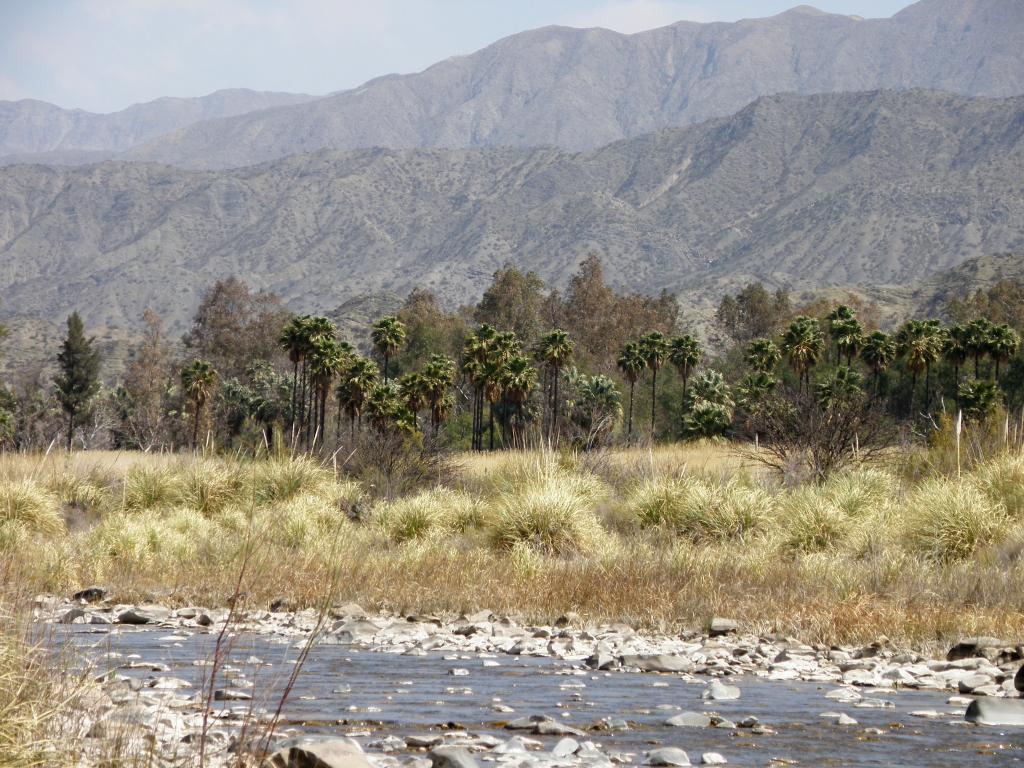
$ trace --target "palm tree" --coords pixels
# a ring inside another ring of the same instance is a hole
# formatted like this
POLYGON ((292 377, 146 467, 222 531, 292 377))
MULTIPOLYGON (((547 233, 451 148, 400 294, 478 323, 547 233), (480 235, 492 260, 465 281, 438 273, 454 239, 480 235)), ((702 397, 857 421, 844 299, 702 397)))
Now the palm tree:
POLYGON ((859 322, 856 321, 856 316, 854 312, 849 306, 841 304, 835 307, 825 318, 827 323, 828 333, 835 346, 836 352, 836 364, 838 365, 840 361, 841 348, 838 339, 847 333, 846 329, 850 323, 855 322, 859 330, 859 322))
POLYGON ((988 353, 994 362, 994 380, 998 382, 1000 363, 1008 362, 1017 352, 1020 346, 1020 337, 1007 323, 992 328, 989 340, 988 353))
POLYGON ((848 404, 863 392, 862 387, 863 380, 861 374, 849 366, 840 366, 823 380, 816 384, 815 389, 818 403, 821 408, 827 410, 848 404))
POLYGON ((192 446, 194 450, 198 444, 198 435, 201 415, 213 392, 218 380, 218 374, 209 362, 197 359, 182 369, 180 375, 183 392, 192 405, 193 415, 192 446))
POLYGON ((508 360, 503 367, 501 377, 501 384, 510 401, 517 406, 517 419, 521 431, 523 422, 523 405, 536 385, 538 378, 537 370, 532 366, 528 358, 521 355, 516 355, 508 360))
MULTIPOLYGON (((941 329, 937 321, 909 320, 896 333, 896 341, 901 354, 905 359, 905 364, 912 377, 910 411, 913 414, 917 379, 922 370, 930 373, 930 366, 939 359, 943 345, 941 329)), ((926 392, 926 408, 929 399, 926 392)), ((926 390, 928 389, 928 381, 926 377, 926 390)))
POLYGON ((312 341, 309 356, 309 363, 313 418, 307 426, 307 443, 312 439, 312 447, 315 447, 319 434, 319 441, 324 442, 326 427, 326 405, 333 380, 343 369, 350 356, 350 347, 346 343, 344 346, 328 335, 316 335, 312 341), (310 430, 313 434, 311 439, 309 435, 310 430))
POLYGON ((427 405, 431 408, 432 425, 435 438, 439 430, 441 423, 446 419, 454 403, 450 390, 455 381, 456 363, 440 354, 432 354, 424 370, 424 388, 427 405))
POLYGON ((293 366, 293 375, 291 399, 291 411, 289 429, 294 424, 296 409, 296 400, 298 392, 298 372, 299 364, 303 357, 305 349, 305 338, 304 322, 307 316, 293 316, 283 328, 278 340, 280 346, 287 353, 289 360, 293 366))
POLYGON ((862 360, 872 372, 874 385, 873 389, 875 398, 878 394, 881 376, 891 365, 897 354, 897 348, 896 344, 889 335, 881 331, 874 331, 865 338, 860 354, 862 360))
POLYGON ((676 369, 683 381, 683 399, 686 395, 689 377, 696 367, 700 364, 703 354, 700 344, 694 336, 687 334, 671 338, 669 345, 668 360, 676 369))
POLYGON ((969 333, 967 327, 961 324, 957 324, 948 328, 946 332, 942 352, 947 362, 953 367, 955 388, 957 389, 957 397, 959 402, 960 373, 962 366, 966 363, 968 356, 969 333))
POLYGON ((484 324, 466 338, 463 345, 462 360, 462 372, 467 376, 474 390, 472 438, 473 450, 483 450, 483 415, 484 389, 487 378, 486 365, 498 335, 497 331, 492 325, 484 324))
POLYGON ((424 407, 428 400, 428 379, 422 374, 414 372, 403 375, 398 381, 398 389, 401 400, 412 417, 414 429, 418 429, 418 414, 424 407))
POLYGON ((403 415, 400 394, 394 383, 386 383, 375 384, 366 401, 366 412, 371 424, 378 432, 385 433, 392 424, 399 424, 403 415))
POLYGON ((787 357, 789 363, 797 374, 801 387, 810 387, 810 370, 819 360, 825 345, 818 321, 814 318, 801 315, 796 318, 787 328, 783 335, 781 348, 787 357))
POLYGON ((725 431, 732 422, 734 405, 734 401, 731 390, 721 373, 712 369, 705 369, 695 378, 692 389, 687 398, 682 423, 682 430, 684 435, 691 438, 700 437, 712 437, 725 431))
POLYGON ((974 373, 975 379, 980 378, 980 361, 983 356, 989 353, 994 324, 986 318, 979 318, 968 323, 966 327, 966 341, 965 346, 967 353, 974 359, 974 373))
POLYGON ((378 370, 372 361, 364 357, 356 357, 350 361, 344 370, 336 390, 336 395, 339 409, 343 409, 350 419, 350 433, 353 441, 355 437, 356 420, 360 420, 370 394, 377 386, 378 370))
POLYGON ((406 325, 394 316, 389 316, 381 319, 374 324, 371 335, 372 341, 376 349, 383 357, 384 384, 389 382, 389 360, 404 344, 407 337, 406 325))
MULTIPOLYGON (((559 400, 559 383, 562 368, 566 365, 571 358, 574 348, 573 343, 565 330, 555 329, 542 336, 538 341, 535 352, 537 359, 545 365, 545 379, 550 371, 550 410, 551 416, 547 431, 549 441, 557 434, 560 405, 559 400)), ((544 393, 548 394, 547 386, 544 393)))
POLYGON ((745 362, 756 372, 760 373, 771 374, 781 359, 781 352, 775 342, 768 338, 758 338, 751 341, 745 355, 745 362))
POLYGON ((633 421, 633 410, 635 385, 646 366, 646 362, 639 344, 635 342, 628 342, 621 352, 617 360, 617 365, 630 385, 628 423, 627 435, 631 437, 633 421))
POLYGON ((847 367, 852 366, 852 361, 863 341, 863 329, 856 317, 832 323, 829 330, 837 351, 837 363, 840 354, 845 354, 847 367))
POLYGON ((656 387, 657 374, 669 354, 669 343, 665 336, 659 331, 652 331, 640 338, 640 348, 646 363, 652 372, 651 432, 652 441, 654 439, 655 425, 656 387))

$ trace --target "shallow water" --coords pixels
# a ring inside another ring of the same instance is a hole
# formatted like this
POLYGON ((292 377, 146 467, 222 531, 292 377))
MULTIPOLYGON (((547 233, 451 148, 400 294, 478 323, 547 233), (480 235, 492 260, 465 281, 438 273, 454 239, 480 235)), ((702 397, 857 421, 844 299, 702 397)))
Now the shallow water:
MULTIPOLYGON (((727 680, 743 689, 737 701, 705 702, 700 698, 705 686, 669 675, 574 670, 572 663, 546 658, 504 656, 445 658, 440 654, 414 656, 360 650, 351 646, 321 644, 313 648, 282 715, 285 727, 313 733, 354 734, 364 745, 389 734, 438 733, 457 727, 507 738, 514 734, 502 728, 505 720, 544 713, 583 730, 605 717, 622 717, 632 725, 629 731, 587 733, 606 752, 636 753, 633 763, 642 763, 642 752, 658 746, 677 746, 687 750, 695 764, 703 751, 721 752, 733 766, 767 765, 775 759, 805 766, 996 766, 1024 764, 1024 730, 972 726, 963 721, 963 707, 947 705, 948 692, 903 690, 861 693, 892 702, 894 708, 868 709, 827 699, 824 694, 837 686, 802 682, 769 682, 750 675, 727 680), (755 737, 749 730, 675 728, 663 725, 664 720, 680 711, 716 712, 735 722, 752 715, 777 733, 755 737), (857 726, 837 726, 818 717, 826 711, 844 712, 859 721, 857 726), (937 721, 910 716, 916 710, 936 710, 946 715, 937 721), (509 715, 492 711, 497 701, 516 710, 509 715), (884 730, 879 736, 864 733, 869 726, 884 730), (467 675, 449 674, 455 668, 469 670, 467 675)), ((55 630, 97 665, 97 673, 129 661, 161 662, 171 668, 164 672, 124 669, 120 672, 141 678, 159 675, 182 678, 200 686, 209 668, 193 662, 212 658, 216 635, 155 629, 74 625, 55 630)), ((226 673, 244 684, 252 681, 255 706, 273 709, 298 652, 295 638, 244 634, 233 639, 226 673)), ((552 748, 560 737, 529 736, 552 748)), ((245 710, 251 703, 235 701, 221 706, 245 710)), ((223 681, 217 687, 240 687, 223 681)))

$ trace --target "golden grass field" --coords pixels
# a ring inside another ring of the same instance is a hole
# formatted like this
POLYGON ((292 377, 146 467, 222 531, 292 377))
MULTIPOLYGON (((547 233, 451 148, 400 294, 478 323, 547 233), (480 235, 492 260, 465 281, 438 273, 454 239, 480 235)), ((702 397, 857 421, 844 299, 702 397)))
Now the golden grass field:
POLYGON ((544 620, 571 609, 591 619, 621 620, 648 627, 696 626, 724 614, 756 627, 825 642, 869 640, 881 635, 926 649, 965 634, 1015 635, 1024 615, 1024 533, 1024 457, 1010 452, 983 463, 962 478, 935 476, 911 482, 896 468, 859 470, 834 477, 823 485, 786 488, 723 443, 576 455, 537 451, 458 455, 452 481, 390 501, 374 499, 368 490, 307 458, 241 459, 103 452, 0 457, 0 577, 23 593, 45 591, 63 594, 93 583, 105 584, 119 600, 154 599, 173 604, 223 605, 241 573, 250 605, 260 608, 281 597, 300 607, 331 599, 420 611, 491 609, 544 620))

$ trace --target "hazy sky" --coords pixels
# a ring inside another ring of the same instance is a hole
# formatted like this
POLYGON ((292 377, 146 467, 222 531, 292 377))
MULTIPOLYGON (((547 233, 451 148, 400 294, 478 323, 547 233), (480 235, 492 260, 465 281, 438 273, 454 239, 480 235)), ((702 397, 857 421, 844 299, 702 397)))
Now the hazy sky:
MULTIPOLYGON (((414 72, 448 56, 470 53, 508 34, 549 24, 599 26, 631 33, 681 20, 722 21, 772 15, 798 4, 796 0, 0 0, 0 100, 35 98, 65 106, 105 112, 166 95, 194 96, 230 86, 320 94, 355 86, 375 76, 395 72, 414 72)), ((889 17, 911 0, 819 0, 813 5, 827 11, 871 17, 889 17)))

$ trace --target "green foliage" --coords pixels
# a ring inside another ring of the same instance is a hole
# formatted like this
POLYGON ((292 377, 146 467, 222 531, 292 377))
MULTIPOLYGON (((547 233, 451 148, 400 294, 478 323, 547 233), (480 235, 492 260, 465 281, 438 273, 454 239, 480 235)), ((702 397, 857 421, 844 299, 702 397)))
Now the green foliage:
POLYGON ((958 391, 958 397, 965 416, 974 421, 981 421, 995 413, 1001 402, 1002 396, 997 384, 993 381, 985 379, 973 379, 960 385, 958 391))
POLYGON ((73 312, 67 319, 67 334, 58 357, 59 372, 54 380, 57 399, 68 418, 67 449, 71 449, 77 419, 85 414, 99 389, 100 352, 95 348, 95 340, 85 336, 83 324, 77 312, 73 312))
POLYGON ((711 369, 705 369, 696 376, 686 395, 682 423, 682 431, 684 436, 691 439, 713 437, 726 431, 732 422, 734 403, 730 387, 726 383, 721 373, 711 369))

